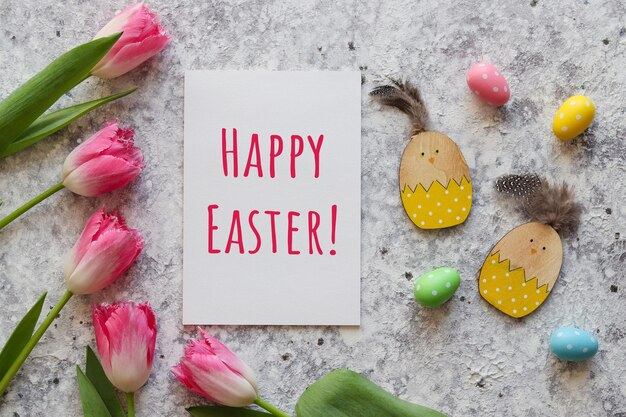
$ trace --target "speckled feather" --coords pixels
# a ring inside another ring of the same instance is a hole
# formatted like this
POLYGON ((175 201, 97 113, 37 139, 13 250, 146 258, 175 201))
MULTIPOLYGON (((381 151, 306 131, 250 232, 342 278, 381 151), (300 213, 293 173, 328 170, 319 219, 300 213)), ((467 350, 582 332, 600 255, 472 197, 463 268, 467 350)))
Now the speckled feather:
POLYGON ((495 189, 501 193, 523 198, 527 198, 537 191, 542 184, 541 178, 535 174, 525 174, 521 175, 506 175, 497 179, 495 183, 495 189))

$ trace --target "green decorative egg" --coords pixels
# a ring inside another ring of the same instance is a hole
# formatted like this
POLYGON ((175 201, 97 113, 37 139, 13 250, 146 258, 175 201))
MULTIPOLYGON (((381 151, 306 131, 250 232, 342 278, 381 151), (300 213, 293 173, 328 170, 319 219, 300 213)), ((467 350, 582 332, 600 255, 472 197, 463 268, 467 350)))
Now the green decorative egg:
POLYGON ((456 269, 448 267, 441 267, 425 274, 419 277, 414 284, 414 293, 416 301, 423 306, 430 308, 437 307, 443 304, 451 298, 460 285, 460 275, 456 269))

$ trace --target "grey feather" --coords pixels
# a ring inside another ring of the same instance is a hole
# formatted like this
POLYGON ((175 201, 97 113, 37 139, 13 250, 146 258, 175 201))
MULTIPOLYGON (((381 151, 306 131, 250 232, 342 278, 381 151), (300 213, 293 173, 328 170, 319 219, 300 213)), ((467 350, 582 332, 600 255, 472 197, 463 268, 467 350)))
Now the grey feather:
POLYGON ((428 115, 420 93, 417 87, 410 82, 390 79, 392 84, 388 85, 378 86, 369 93, 373 100, 383 105, 394 107, 398 109, 409 116, 412 126, 412 133, 415 134, 425 131, 428 115))

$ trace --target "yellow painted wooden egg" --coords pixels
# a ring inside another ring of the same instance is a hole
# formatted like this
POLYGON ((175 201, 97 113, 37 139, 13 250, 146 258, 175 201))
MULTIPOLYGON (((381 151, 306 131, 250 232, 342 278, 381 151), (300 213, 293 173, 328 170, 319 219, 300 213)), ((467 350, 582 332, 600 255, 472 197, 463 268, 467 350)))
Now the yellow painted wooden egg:
POLYGON ((558 277, 562 264, 563 252, 561 240, 557 232, 550 226, 541 223, 531 222, 517 227, 505 235, 493 248, 483 264, 479 279, 479 290, 482 297, 499 310, 512 317, 518 318, 528 315, 539 307, 546 299, 553 287, 558 277))
POLYGON ((417 88, 408 82, 393 81, 392 85, 378 87, 369 94, 379 103, 397 108, 407 114, 411 118, 413 134, 402 155, 399 173, 399 186, 402 203, 407 214, 415 225, 423 229, 438 229, 454 226, 464 222, 469 215, 472 205, 472 184, 469 169, 464 157, 456 143, 444 134, 433 131, 425 131, 426 111, 417 88))
POLYGON ((553 132, 560 140, 569 140, 575 138, 587 129, 593 121, 595 114, 595 107, 592 101, 588 97, 579 95, 568 98, 562 105, 557 112, 553 121, 553 132))
POLYGON ((581 208, 573 199, 573 192, 566 184, 552 185, 536 175, 509 175, 496 180, 496 190, 519 198, 522 209, 531 217, 532 222, 521 225, 508 232, 489 252, 481 268, 478 279, 478 286, 480 294, 487 302, 500 311, 514 318, 521 318, 535 311, 547 298, 554 287, 560 272, 563 259, 563 250, 561 238, 559 234, 574 230, 577 226, 581 208))
POLYGON ((400 166, 400 174, 399 178, 401 198, 406 212, 415 225, 424 229, 436 229, 454 226, 464 222, 468 217, 472 204, 472 186, 468 167, 462 154, 455 142, 445 135, 438 132, 429 131, 420 133, 414 136, 404 150, 400 166))

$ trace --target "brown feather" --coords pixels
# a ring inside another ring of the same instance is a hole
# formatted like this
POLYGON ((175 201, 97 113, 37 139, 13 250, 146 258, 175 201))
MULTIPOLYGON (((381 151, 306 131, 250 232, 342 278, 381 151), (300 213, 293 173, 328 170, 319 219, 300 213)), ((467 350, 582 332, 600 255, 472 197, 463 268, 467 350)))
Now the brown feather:
POLYGON ((526 205, 526 211, 532 220, 549 225, 559 232, 575 231, 578 226, 582 208, 574 199, 574 193, 571 187, 565 183, 551 185, 553 184, 544 183, 529 199, 526 205))
POLYGON ((418 88, 410 82, 391 79, 392 85, 384 85, 375 88, 369 93, 373 100, 383 105, 394 107, 398 109, 409 116, 412 126, 412 135, 425 131, 428 116, 425 106, 418 88))

